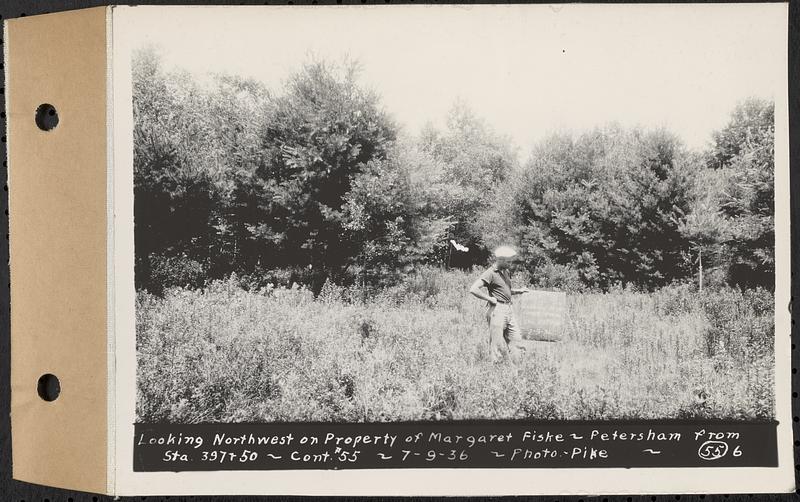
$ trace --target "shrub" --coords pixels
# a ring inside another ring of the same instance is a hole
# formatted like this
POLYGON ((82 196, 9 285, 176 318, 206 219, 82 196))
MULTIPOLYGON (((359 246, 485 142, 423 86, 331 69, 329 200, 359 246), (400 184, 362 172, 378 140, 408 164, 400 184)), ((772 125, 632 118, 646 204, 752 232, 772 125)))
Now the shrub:
POLYGON ((737 288, 727 288, 711 294, 703 295, 702 306, 710 327, 705 331, 706 349, 709 356, 725 352, 740 360, 746 361, 753 357, 773 353, 774 335, 774 298, 770 292, 762 288, 743 292, 737 288))
POLYGON ((535 285, 542 288, 556 289, 569 292, 579 292, 588 289, 582 280, 578 270, 570 266, 548 262, 537 267, 533 274, 534 276, 535 285))
POLYGON ((692 284, 678 284, 663 288, 657 291, 653 294, 653 298, 656 312, 664 316, 672 316, 694 312, 698 307, 698 295, 696 289, 692 284))
POLYGON ((167 288, 176 287, 199 288, 204 284, 206 275, 203 265, 197 261, 184 255, 175 256, 151 255, 149 259, 150 265, 150 275, 143 288, 160 295, 167 288))

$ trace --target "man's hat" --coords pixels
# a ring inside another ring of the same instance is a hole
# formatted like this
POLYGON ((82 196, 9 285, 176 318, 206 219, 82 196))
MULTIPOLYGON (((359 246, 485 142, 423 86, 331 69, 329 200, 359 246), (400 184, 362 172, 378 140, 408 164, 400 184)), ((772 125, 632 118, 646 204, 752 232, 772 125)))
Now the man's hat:
POLYGON ((508 246, 501 246, 494 250, 494 256, 500 258, 510 258, 516 256, 517 252, 512 248, 508 246))

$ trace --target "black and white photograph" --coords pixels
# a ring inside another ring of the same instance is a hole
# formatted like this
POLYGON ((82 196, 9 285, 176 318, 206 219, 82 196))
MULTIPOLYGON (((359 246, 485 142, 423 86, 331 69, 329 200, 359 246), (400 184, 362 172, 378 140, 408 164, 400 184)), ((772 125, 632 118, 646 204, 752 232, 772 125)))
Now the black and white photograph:
POLYGON ((772 9, 754 10, 747 17, 685 5, 643 15, 632 6, 623 16, 612 8, 557 6, 448 7, 436 15, 424 8, 396 8, 390 17, 377 9, 333 9, 310 25, 307 9, 271 10, 225 23, 187 13, 185 34, 163 28, 176 19, 153 19, 132 52, 133 161, 136 351, 136 422, 169 424, 509 420, 590 421, 672 419, 770 421, 776 418, 776 142, 776 83, 785 71, 772 9))

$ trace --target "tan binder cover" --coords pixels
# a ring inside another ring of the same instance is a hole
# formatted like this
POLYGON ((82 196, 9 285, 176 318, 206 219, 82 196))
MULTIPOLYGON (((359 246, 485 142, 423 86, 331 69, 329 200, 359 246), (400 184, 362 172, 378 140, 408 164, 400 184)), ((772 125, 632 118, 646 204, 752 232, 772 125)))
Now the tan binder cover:
POLYGON ((29 482, 95 492, 107 491, 108 381, 107 291, 106 286, 107 250, 107 11, 106 7, 6 21, 6 42, 10 228, 12 440, 13 478, 29 482), (60 379, 61 393, 57 400, 48 403, 37 395, 37 380, 48 372, 60 379), (43 132, 34 122, 36 108, 45 102, 55 106, 60 120, 56 128, 43 132))

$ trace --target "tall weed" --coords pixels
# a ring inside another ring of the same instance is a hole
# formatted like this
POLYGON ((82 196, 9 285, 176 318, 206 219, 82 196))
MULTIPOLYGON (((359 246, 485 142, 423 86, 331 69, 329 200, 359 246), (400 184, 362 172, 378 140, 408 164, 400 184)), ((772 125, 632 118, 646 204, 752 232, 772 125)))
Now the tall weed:
POLYGON ((484 304, 466 292, 477 273, 423 268, 404 282, 365 300, 360 291, 327 282, 317 296, 302 287, 267 286, 244 289, 239 278, 214 282, 199 290, 168 288, 160 298, 142 291, 137 294, 137 417, 144 422, 327 421, 367 421, 489 419, 591 419, 707 417, 740 419, 771 418, 774 414, 773 369, 773 301, 770 292, 729 290, 698 292, 688 286, 673 286, 650 294, 621 289, 608 293, 569 294, 566 336, 562 342, 526 342, 526 354, 518 366, 489 362, 484 304))

